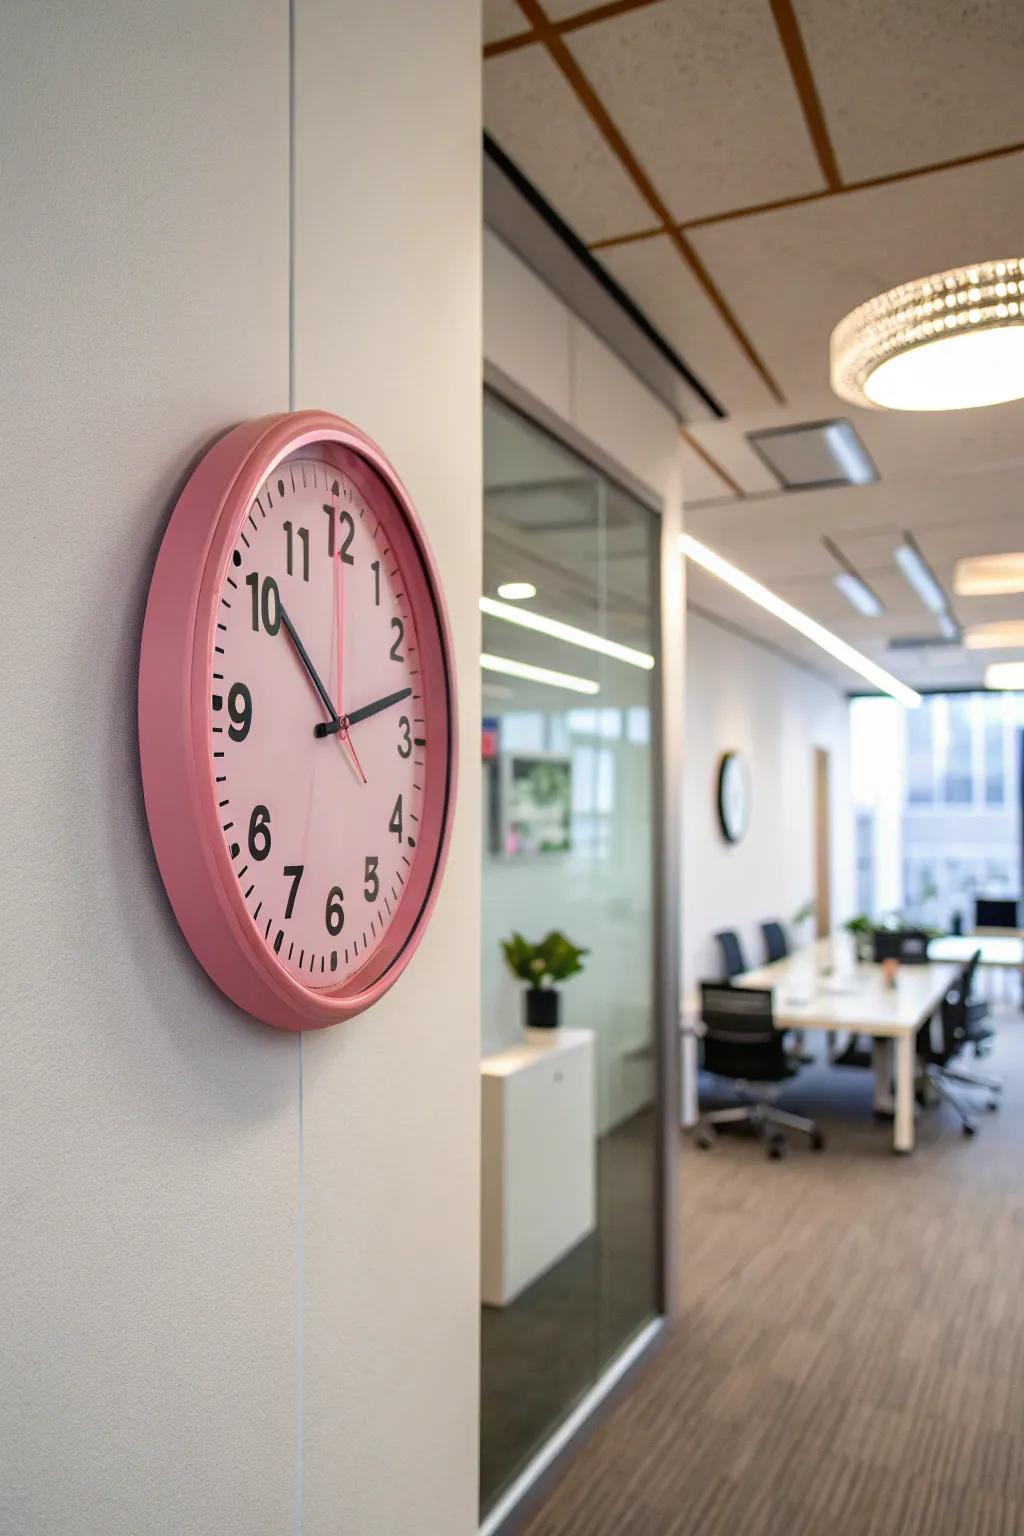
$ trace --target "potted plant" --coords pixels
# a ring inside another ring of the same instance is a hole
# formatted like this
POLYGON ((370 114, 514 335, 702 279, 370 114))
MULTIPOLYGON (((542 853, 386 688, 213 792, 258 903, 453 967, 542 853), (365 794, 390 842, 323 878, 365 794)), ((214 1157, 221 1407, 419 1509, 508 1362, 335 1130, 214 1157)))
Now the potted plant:
POLYGON ((565 981, 582 970, 581 957, 590 952, 573 945, 560 931, 552 930, 538 943, 530 943, 519 932, 513 932, 511 938, 501 942, 508 967, 516 977, 528 983, 525 999, 525 1025, 528 1030, 552 1030, 558 1027, 560 995, 555 984, 565 981))
POLYGON ((857 959, 863 961, 872 959, 874 952, 874 937, 875 925, 866 913, 859 913, 844 924, 845 931, 850 934, 854 941, 857 959))

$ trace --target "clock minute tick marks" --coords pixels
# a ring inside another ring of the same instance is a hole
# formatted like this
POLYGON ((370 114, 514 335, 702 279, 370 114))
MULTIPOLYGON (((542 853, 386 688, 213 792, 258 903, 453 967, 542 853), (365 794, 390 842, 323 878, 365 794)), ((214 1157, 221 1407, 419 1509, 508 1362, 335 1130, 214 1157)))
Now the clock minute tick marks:
MULTIPOLYGON (((232 556, 233 564, 237 567, 241 565, 242 561, 242 556, 238 550, 234 550, 232 556)), ((232 580, 232 585, 237 585, 233 582, 232 580)))
MULTIPOLYGON (((274 949, 275 953, 279 953, 284 939, 284 933, 283 929, 280 929, 277 934, 274 943, 274 949)), ((268 926, 268 934, 269 932, 269 924, 268 926)))
POLYGON ((233 860, 239 856, 240 848, 237 843, 232 843, 230 846, 230 856, 233 860))
POLYGON ((250 885, 244 894, 244 899, 248 899, 254 889, 254 885, 250 883, 250 885))

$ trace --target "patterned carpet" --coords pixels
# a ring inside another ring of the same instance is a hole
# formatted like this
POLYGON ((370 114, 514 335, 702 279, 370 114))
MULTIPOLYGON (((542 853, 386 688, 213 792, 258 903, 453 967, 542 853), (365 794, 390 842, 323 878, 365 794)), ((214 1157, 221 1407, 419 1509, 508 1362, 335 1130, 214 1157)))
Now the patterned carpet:
POLYGON ((1020 1536, 1024 1529, 1024 1019, 1002 1008, 996 1052, 983 1065, 1005 1077, 1004 1108, 996 1115, 980 1114, 978 1135, 964 1140, 953 1112, 943 1106, 919 1116, 917 1151, 907 1159, 891 1154, 890 1130, 872 1119, 870 1074, 812 1067, 789 1089, 783 1103, 817 1117, 829 1140, 826 1151, 813 1154, 795 1141, 783 1162, 771 1163, 753 1142, 733 1135, 705 1154, 682 1139, 681 1218, 683 1235, 681 1315, 667 1342, 593 1434, 554 1491, 523 1525, 524 1536, 1020 1536))

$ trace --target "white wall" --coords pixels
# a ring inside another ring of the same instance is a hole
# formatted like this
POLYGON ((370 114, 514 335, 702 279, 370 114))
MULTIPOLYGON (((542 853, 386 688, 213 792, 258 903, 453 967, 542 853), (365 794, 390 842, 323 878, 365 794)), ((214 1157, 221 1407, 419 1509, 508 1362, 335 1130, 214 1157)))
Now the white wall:
POLYGON ((848 700, 838 689, 783 656, 691 611, 687 617, 686 728, 684 761, 683 904, 683 964, 685 987, 721 975, 721 959, 712 934, 723 928, 736 928, 751 966, 764 959, 760 922, 775 918, 785 924, 815 892, 813 748, 824 747, 831 753, 833 923, 838 926, 854 909, 853 820, 850 788, 848 700), (738 844, 727 844, 720 831, 716 806, 718 764, 723 751, 740 749, 747 757, 753 784, 752 816, 748 835, 738 844))
POLYGON ((295 327, 289 325, 289 16, 285 0, 90 1, 78 8, 7 0, 0 23, 0 136, 5 152, 2 310, 5 563, 11 580, 5 633, 7 745, 0 774, 5 816, 0 1133, 0 1529, 24 1536, 274 1536, 300 1528, 305 1536, 464 1536, 475 1528, 478 1220, 478 575, 480 551, 479 9, 475 0, 377 5, 371 0, 295 0, 295 327), (421 507, 452 608, 465 734, 460 806, 447 878, 429 935, 403 979, 372 1014, 304 1043, 247 1021, 208 984, 177 931, 151 855, 139 787, 135 718, 136 661, 147 583, 167 515, 195 457, 235 420, 289 406, 289 341, 294 345, 296 401, 349 415, 382 441, 421 507))

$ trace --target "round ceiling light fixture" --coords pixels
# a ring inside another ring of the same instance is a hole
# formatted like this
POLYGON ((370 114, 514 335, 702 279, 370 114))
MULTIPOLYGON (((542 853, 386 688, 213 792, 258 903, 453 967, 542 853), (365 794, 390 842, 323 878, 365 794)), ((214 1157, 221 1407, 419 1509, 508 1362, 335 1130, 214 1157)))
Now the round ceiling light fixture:
POLYGON ((830 381, 836 393, 852 403, 886 409, 932 411, 972 408, 1024 398, 1024 259, 1014 258, 959 268, 900 285, 856 308, 832 332, 830 344, 830 381))

